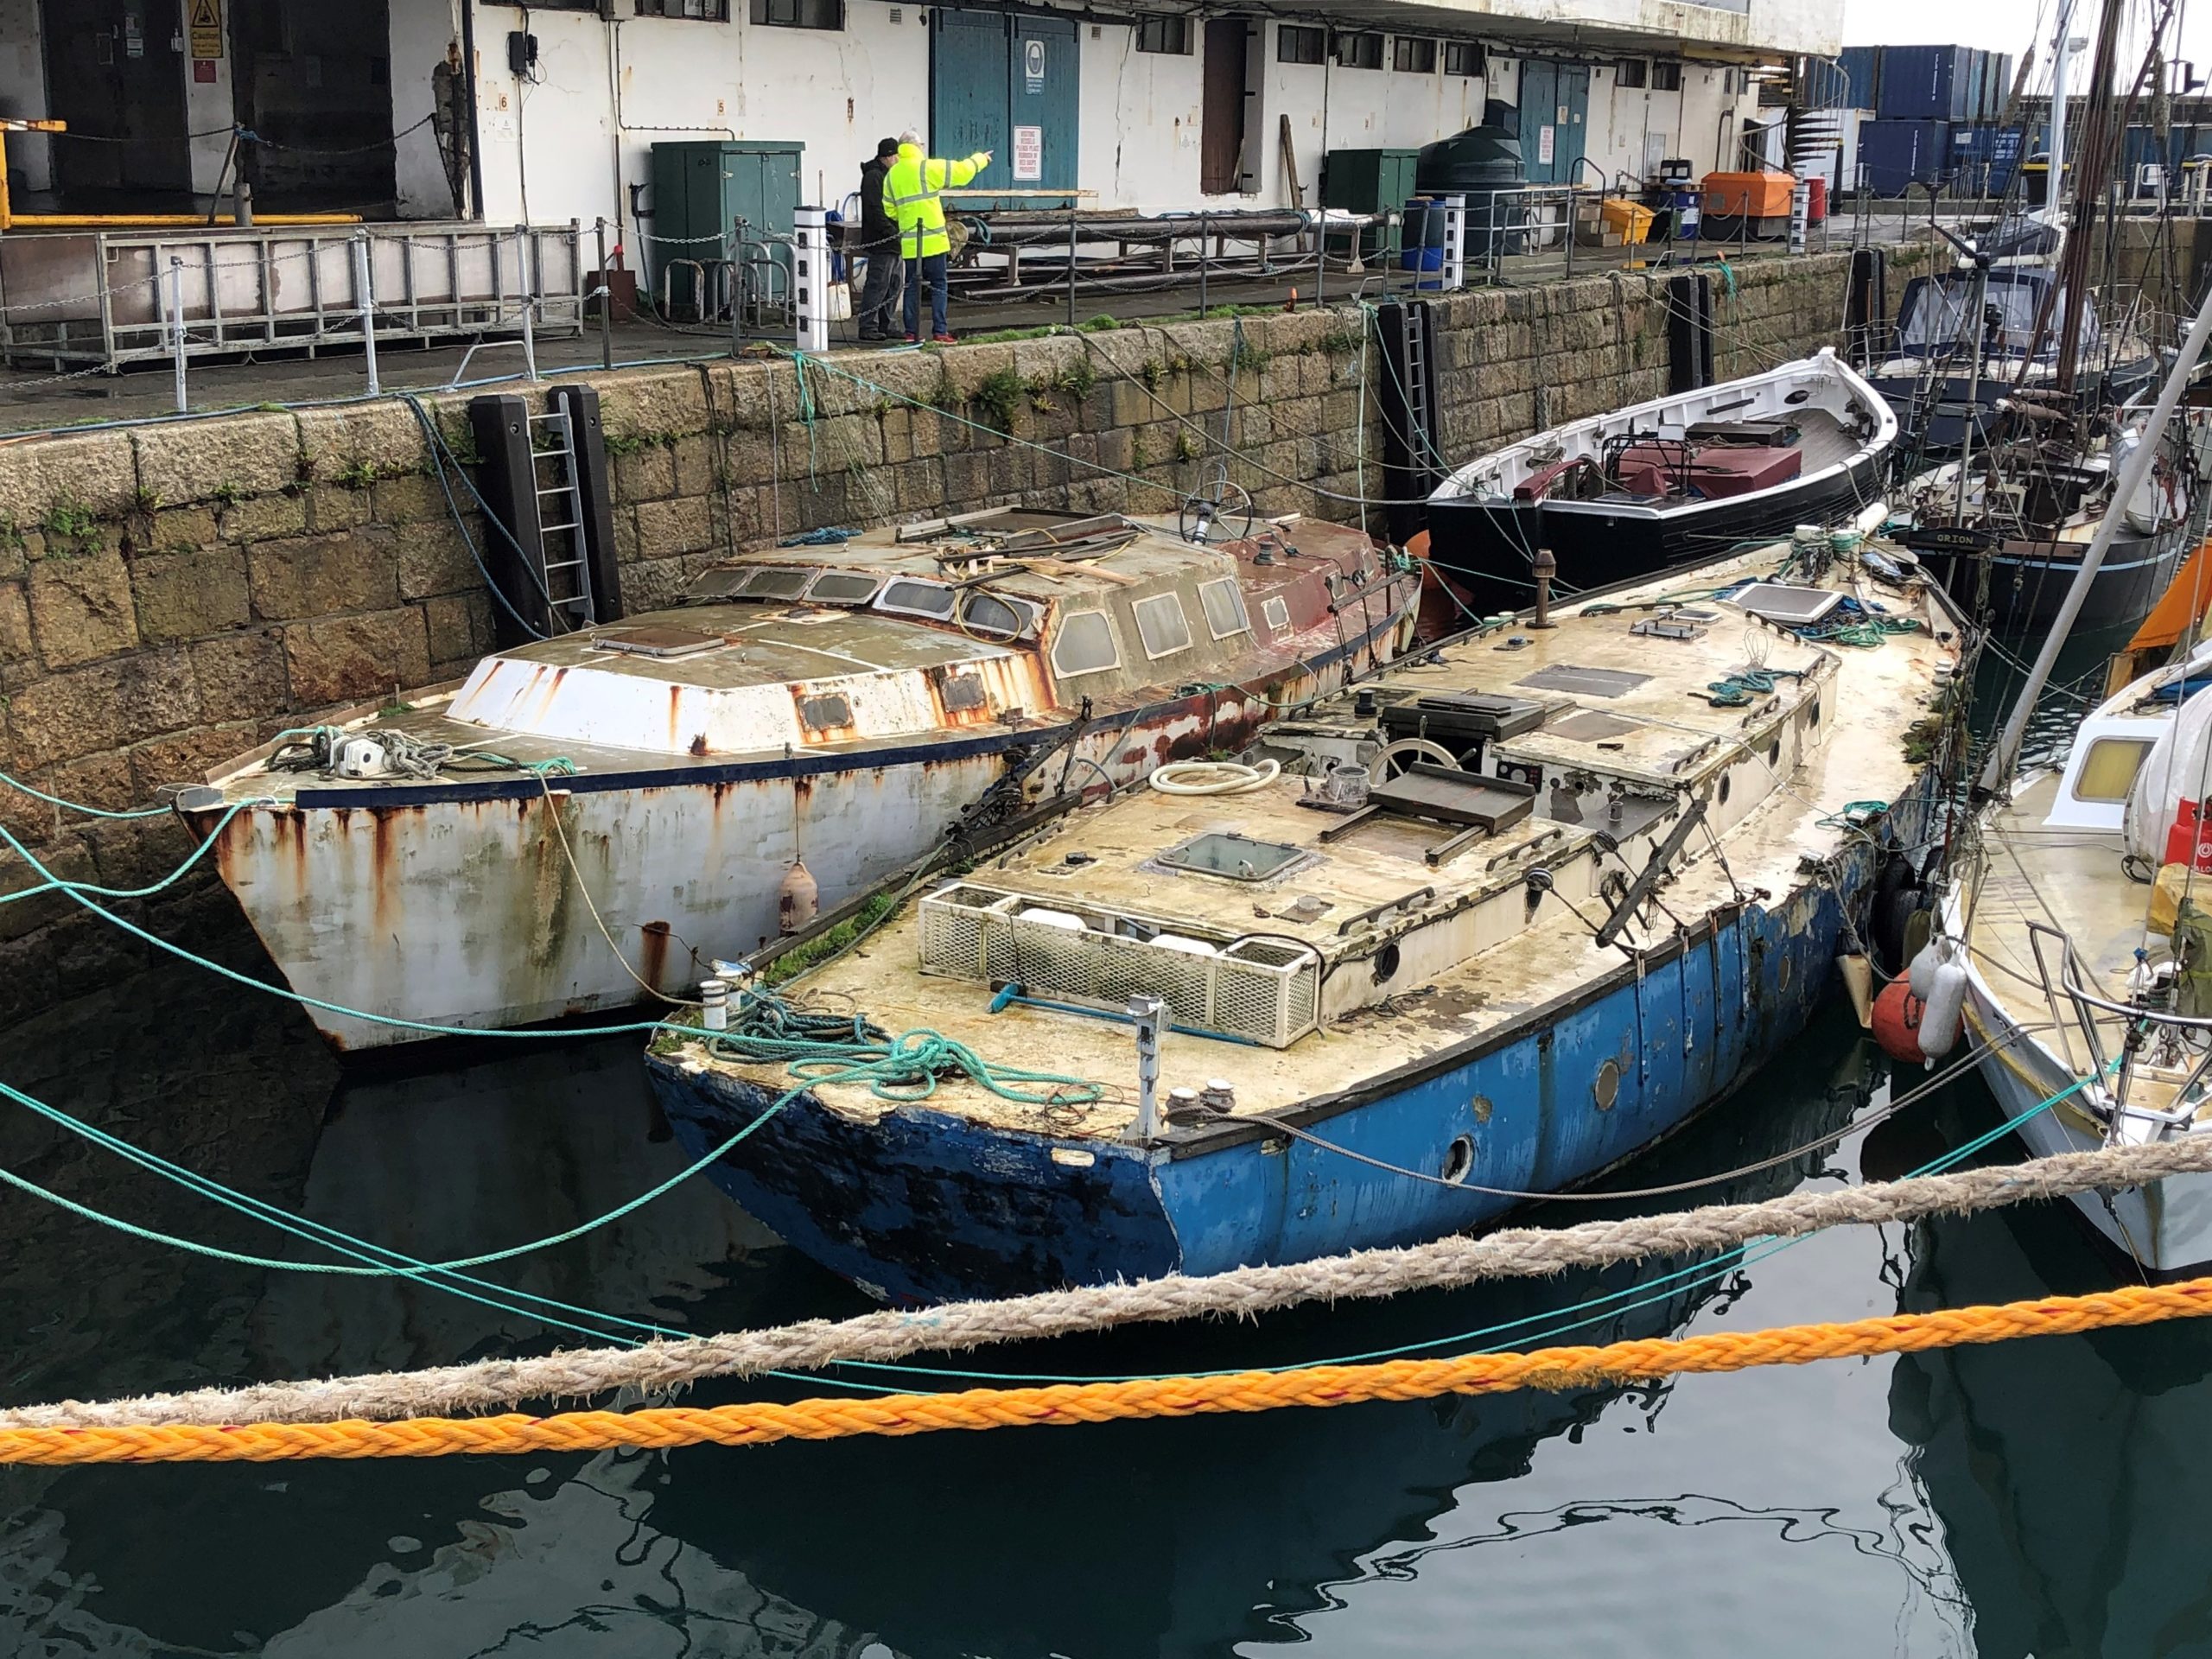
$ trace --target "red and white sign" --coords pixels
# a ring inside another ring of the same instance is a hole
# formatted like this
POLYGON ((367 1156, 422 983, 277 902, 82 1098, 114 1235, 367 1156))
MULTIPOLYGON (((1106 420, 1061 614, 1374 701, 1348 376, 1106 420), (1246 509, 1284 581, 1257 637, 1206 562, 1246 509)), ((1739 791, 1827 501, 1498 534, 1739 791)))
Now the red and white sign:
POLYGON ((1042 127, 1038 125, 1017 125, 1012 128, 1012 170, 1014 181, 1033 183, 1042 181, 1042 127))

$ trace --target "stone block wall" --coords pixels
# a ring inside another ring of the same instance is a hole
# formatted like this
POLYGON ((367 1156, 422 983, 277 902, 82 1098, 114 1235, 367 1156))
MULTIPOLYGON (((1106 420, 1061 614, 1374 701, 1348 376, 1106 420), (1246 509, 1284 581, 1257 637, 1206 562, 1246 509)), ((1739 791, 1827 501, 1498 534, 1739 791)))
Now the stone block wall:
MULTIPOLYGON (((122 810, 321 712, 460 677, 492 645, 493 610, 474 556, 485 531, 457 467, 440 478, 429 427, 461 462, 473 458, 463 396, 272 410, 31 439, 0 450, 0 770, 72 802, 122 810)), ((1382 486, 1371 387, 1381 368, 1360 309, 1348 307, 835 358, 827 365, 744 359, 592 375, 601 392, 627 609, 672 603, 702 567, 733 552, 820 525, 855 525, 1014 503, 1166 512, 1207 479, 1226 423, 1232 477, 1267 514, 1298 511, 1350 520, 1382 486)), ((1621 273, 1549 287, 1477 291, 1441 299, 1439 391, 1447 455, 1468 455, 1544 426, 1660 394, 1667 374, 1663 276, 1621 273)), ((1730 377, 1833 343, 1842 316, 1844 255, 1754 264, 1717 281, 1718 373, 1730 377)), ((145 949, 50 896, 0 906, 0 1021, 73 991, 145 949)), ((0 822, 61 874, 125 889, 160 880, 190 849, 170 819, 92 820, 0 786, 0 822)), ((118 909, 162 932, 208 928, 226 915, 227 898, 203 874, 118 909)), ((0 893, 30 884, 23 863, 0 848, 0 893)))

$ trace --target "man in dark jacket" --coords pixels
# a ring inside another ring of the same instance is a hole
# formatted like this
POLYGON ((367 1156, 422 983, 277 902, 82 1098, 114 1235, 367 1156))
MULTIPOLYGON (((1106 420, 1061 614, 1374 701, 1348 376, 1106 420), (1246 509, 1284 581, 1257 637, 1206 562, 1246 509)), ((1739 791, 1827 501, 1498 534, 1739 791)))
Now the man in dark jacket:
POLYGON ((887 137, 880 142, 874 158, 862 167, 860 190, 861 230, 856 251, 865 260, 865 283, 855 308, 859 338, 863 340, 884 340, 895 333, 896 308, 902 289, 902 267, 898 226, 883 206, 884 178, 899 149, 897 140, 887 137))

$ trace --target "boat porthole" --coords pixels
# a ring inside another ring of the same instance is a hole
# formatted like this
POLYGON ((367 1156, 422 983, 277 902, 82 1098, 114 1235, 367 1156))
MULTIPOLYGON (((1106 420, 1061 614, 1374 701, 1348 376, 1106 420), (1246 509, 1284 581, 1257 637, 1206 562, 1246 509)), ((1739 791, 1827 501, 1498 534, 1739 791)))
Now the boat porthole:
POLYGON ((1777 988, 1785 991, 1789 988, 1792 976, 1792 959, 1786 952, 1782 955, 1777 972, 1777 988))
POLYGON ((1768 765, 1772 768, 1778 768, 1782 746, 1778 737, 1771 741, 1767 756, 1768 765))
POLYGON ((1729 798, 1731 789, 1731 779, 1729 774, 1724 772, 1719 780, 1717 794, 1718 802, 1722 804, 1726 804, 1729 798))
POLYGON ((1457 1184, 1464 1181, 1472 1170, 1474 1150, 1471 1138, 1462 1134, 1450 1143, 1442 1168, 1442 1178, 1448 1182, 1457 1184))
POLYGON ((1398 944, 1394 942, 1383 946, 1375 956, 1372 972, 1374 982, 1379 985, 1387 982, 1396 976, 1401 964, 1401 953, 1398 944))
POLYGON ((1472 1096, 1470 1105, 1471 1114, 1477 1124, 1486 1124, 1491 1119, 1493 1110, 1493 1103, 1488 1096, 1478 1094, 1472 1096))
POLYGON ((1612 1109, 1618 1098, 1621 1072, 1618 1062, 1609 1058, 1599 1066, 1593 1086, 1593 1098, 1598 1109, 1606 1112, 1612 1109))

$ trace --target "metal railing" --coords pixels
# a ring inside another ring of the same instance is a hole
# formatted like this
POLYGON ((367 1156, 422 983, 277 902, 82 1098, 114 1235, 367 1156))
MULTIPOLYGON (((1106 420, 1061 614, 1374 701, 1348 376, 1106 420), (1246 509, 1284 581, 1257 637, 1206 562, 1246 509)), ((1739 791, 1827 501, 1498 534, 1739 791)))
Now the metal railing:
POLYGON ((2045 922, 2027 923, 2041 990, 2068 1067, 2088 1080, 2082 1096, 2093 1114, 2104 1118, 2110 1139, 2127 1116, 2152 1128, 2183 1128, 2194 1122, 2212 1065, 2212 1017, 2183 1014, 2156 999, 2172 993, 2170 981, 2163 993, 2147 989, 2137 1001, 2118 1002, 2091 989, 2070 936, 2045 922), (2159 1084, 2172 1086, 2175 1105, 2162 1109, 2131 1103, 2129 1095, 2140 1069, 2147 1065, 2164 1073, 2159 1084), (2118 1023, 2119 1054, 2109 1052, 2107 1026, 2118 1023), (2080 1036, 2087 1059, 2076 1058, 2071 1033, 2080 1036))
POLYGON ((585 304, 581 226, 553 227, 373 226, 59 233, 0 238, 0 357, 11 365, 122 367, 134 362, 284 350, 362 349, 372 357, 375 344, 473 339, 529 326, 537 333, 582 334, 585 304))

